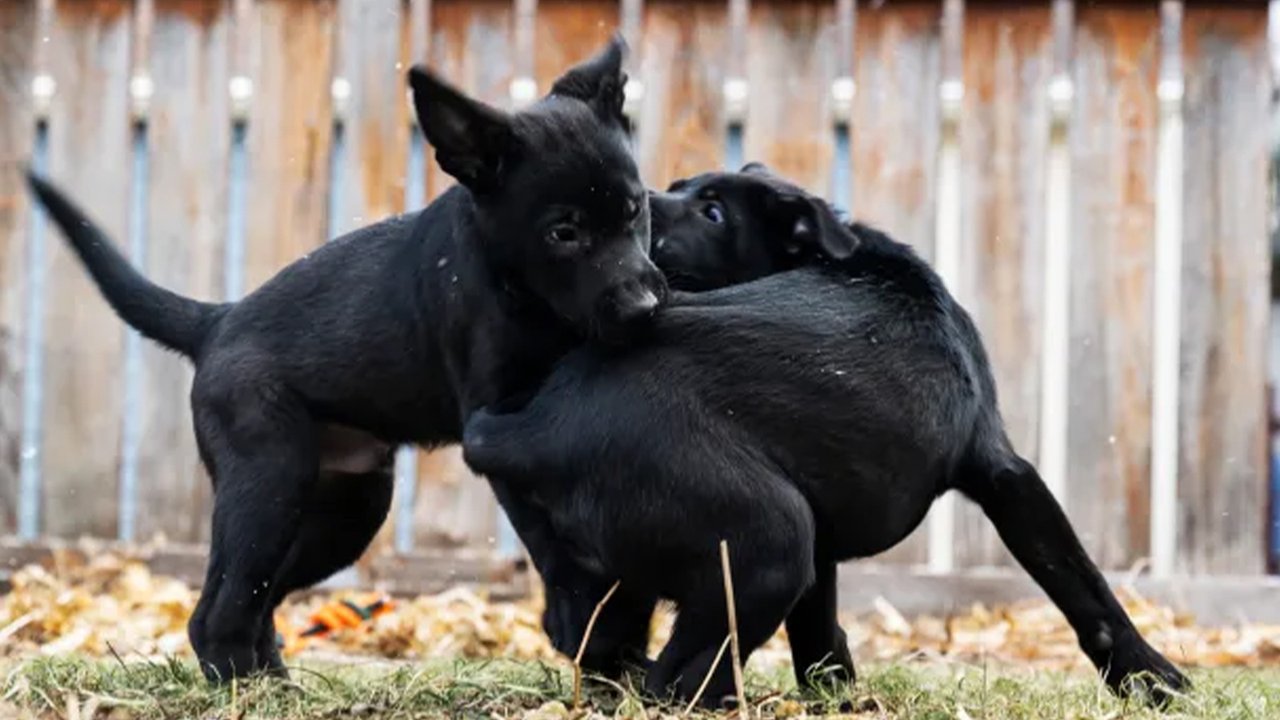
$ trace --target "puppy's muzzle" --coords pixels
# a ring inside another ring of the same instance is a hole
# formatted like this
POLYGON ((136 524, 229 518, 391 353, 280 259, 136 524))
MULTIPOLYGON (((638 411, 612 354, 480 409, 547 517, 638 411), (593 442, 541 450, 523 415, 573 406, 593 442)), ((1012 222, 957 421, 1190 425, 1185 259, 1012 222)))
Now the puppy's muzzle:
POLYGON ((653 317, 667 300, 669 293, 665 279, 660 272, 655 269, 613 286, 601 300, 606 304, 604 315, 609 318, 610 322, 619 326, 630 326, 653 317))

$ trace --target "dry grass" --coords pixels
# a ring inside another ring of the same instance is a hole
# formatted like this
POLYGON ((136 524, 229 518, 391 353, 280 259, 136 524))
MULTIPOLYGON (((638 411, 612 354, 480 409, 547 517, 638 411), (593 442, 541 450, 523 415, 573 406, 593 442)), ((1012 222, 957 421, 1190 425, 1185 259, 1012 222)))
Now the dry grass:
MULTIPOLYGON (((290 660, 296 667, 292 682, 254 682, 230 688, 211 688, 197 675, 183 628, 196 596, 189 588, 115 556, 101 556, 86 565, 24 570, 14 577, 14 592, 0 597, 0 718, 19 716, 81 720, 92 718, 373 718, 459 717, 558 720, 585 717, 658 717, 682 715, 684 706, 646 706, 628 684, 590 683, 581 712, 573 713, 572 662, 553 654, 539 626, 538 602, 494 603, 467 589, 407 600, 367 625, 315 642, 290 660)), ((1058 611, 1041 600, 997 608, 977 608, 949 618, 904 618, 885 602, 868 614, 844 619, 862 676, 854 690, 831 696, 800 695, 791 682, 785 638, 780 635, 752 656, 747 668, 747 702, 762 718, 841 714, 858 720, 912 718, 970 720, 1016 718, 1139 720, 1161 716, 1112 697, 1095 678, 1058 611)), ((1196 691, 1175 703, 1168 718, 1280 718, 1280 628, 1255 625, 1209 628, 1129 593, 1125 605, 1144 634, 1180 666, 1193 668, 1196 691)), ((326 597, 284 607, 279 620, 297 629, 326 597)), ((669 630, 669 616, 659 619, 654 634, 655 649, 669 630)))
MULTIPOLYGON (((345 717, 380 718, 523 718, 529 720, 569 720, 573 718, 668 718, 678 716, 684 708, 644 702, 624 684, 591 683, 583 710, 573 713, 570 664, 502 660, 350 665, 307 665, 294 670, 292 681, 256 681, 229 688, 210 688, 189 662, 116 662, 60 658, 24 662, 9 670, 0 688, 0 717, 7 707, 20 717, 73 719, 290 718, 306 720, 345 717)), ((907 663, 866 668, 855 689, 824 696, 799 693, 784 673, 749 673, 747 693, 757 716, 768 718, 831 717, 869 719, 979 720, 983 719, 1140 720, 1159 717, 1251 719, 1280 718, 1280 673, 1255 670, 1204 670, 1193 673, 1196 691, 1175 701, 1165 714, 1112 697, 1094 678, 1081 674, 992 670, 966 665, 907 663)))

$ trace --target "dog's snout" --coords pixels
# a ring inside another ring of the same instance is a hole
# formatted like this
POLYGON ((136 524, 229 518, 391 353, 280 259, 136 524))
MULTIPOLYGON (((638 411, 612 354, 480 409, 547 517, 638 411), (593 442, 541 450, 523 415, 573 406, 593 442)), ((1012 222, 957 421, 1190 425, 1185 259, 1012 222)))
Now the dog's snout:
POLYGON ((660 306, 660 300, 655 292, 646 287, 639 286, 633 290, 624 290, 617 299, 618 313, 618 320, 624 323, 628 323, 652 316, 660 306))
POLYGON ((667 300, 669 293, 665 278, 655 267, 648 270, 640 272, 628 279, 615 285, 606 293, 607 313, 615 324, 620 327, 642 322, 653 317, 667 300))
POLYGON ((678 215, 682 207, 682 200, 674 194, 649 190, 648 199, 650 209, 651 227, 655 235, 665 230, 674 220, 678 215))

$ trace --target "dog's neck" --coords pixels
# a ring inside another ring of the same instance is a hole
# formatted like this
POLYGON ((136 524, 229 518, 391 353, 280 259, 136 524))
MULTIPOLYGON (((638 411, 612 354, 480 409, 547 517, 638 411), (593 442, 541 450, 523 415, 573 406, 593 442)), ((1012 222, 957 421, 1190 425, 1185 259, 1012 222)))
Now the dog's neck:
POLYGON ((514 277, 491 261, 484 247, 497 238, 479 238, 474 235, 485 231, 472 215, 474 208, 468 201, 448 242, 442 247, 428 249, 424 267, 453 266, 456 271, 446 277, 428 272, 428 294, 446 298, 439 330, 442 345, 449 354, 447 362, 463 414, 534 385, 544 377, 553 363, 578 343, 577 335, 541 300, 514 277))

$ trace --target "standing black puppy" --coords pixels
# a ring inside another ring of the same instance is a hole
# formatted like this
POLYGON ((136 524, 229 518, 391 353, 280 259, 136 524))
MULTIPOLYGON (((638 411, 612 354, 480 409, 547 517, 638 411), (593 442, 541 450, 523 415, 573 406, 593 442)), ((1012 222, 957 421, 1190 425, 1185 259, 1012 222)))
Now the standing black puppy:
MULTIPOLYGON (((999 415, 993 378, 978 331, 932 270, 907 247, 866 226, 841 224, 824 202, 754 167, 750 173, 701 175, 653 198, 655 257, 678 288, 715 291, 680 296, 657 318, 648 341, 628 352, 590 346, 565 357, 531 401, 515 412, 479 410, 467 421, 464 456, 476 470, 524 479, 518 490, 548 509, 554 529, 585 567, 638 593, 675 600, 680 611, 671 639, 648 674, 648 689, 690 697, 707 673, 727 630, 716 544, 727 539, 731 549, 741 643, 749 654, 785 620, 800 681, 814 664, 825 663, 854 674, 843 633, 836 622, 835 563, 886 551, 915 529, 937 496, 954 487, 980 504, 1013 554, 1067 616, 1088 656, 1117 691, 1149 680, 1179 689, 1186 678, 1143 640, 1078 541, 1065 516, 1031 465, 1013 451, 999 415)), ((733 690, 727 662, 719 665, 705 698, 713 703, 733 690)))
MULTIPOLYGON (((544 99, 521 113, 507 114, 472 100, 421 67, 408 73, 419 121, 441 167, 461 183, 424 209, 361 229, 314 250, 237 303, 205 304, 159 288, 137 273, 78 208, 48 183, 32 175, 31 184, 115 311, 142 334, 193 360, 196 370, 191 399, 200 454, 215 485, 212 546, 206 581, 188 631, 205 673, 219 680, 282 667, 275 646, 270 612, 288 592, 318 581, 356 560, 386 516, 391 496, 390 456, 397 444, 436 445, 458 441, 465 412, 524 387, 581 338, 620 339, 635 320, 648 317, 666 297, 665 281, 649 260, 649 206, 628 146, 621 106, 623 44, 616 38, 601 55, 563 75, 544 99)), ((536 559, 541 557, 540 514, 508 497, 498 476, 493 486, 536 559)))

